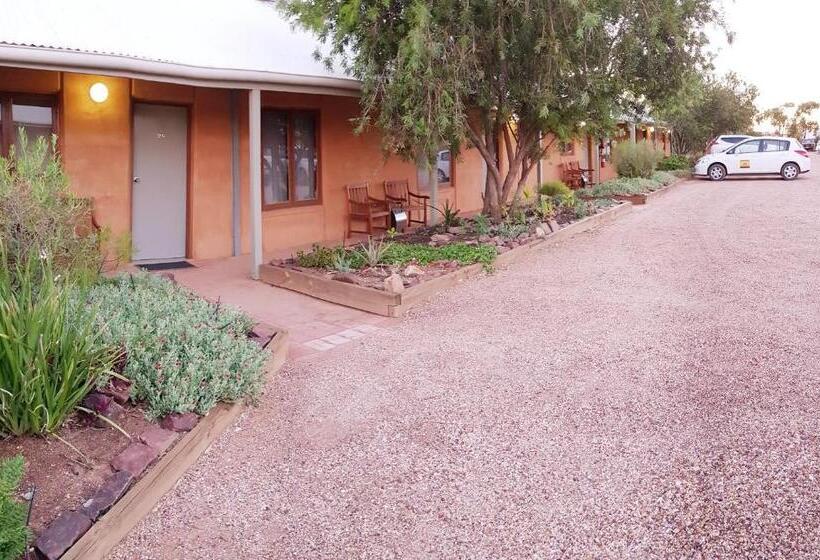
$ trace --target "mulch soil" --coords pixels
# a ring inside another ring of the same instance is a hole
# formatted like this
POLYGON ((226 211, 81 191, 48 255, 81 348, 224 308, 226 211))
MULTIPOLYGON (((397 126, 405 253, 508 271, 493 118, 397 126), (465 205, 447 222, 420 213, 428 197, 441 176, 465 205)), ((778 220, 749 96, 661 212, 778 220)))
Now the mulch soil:
MULTIPOLYGON (((25 459, 25 476, 20 491, 26 494, 32 487, 36 489, 30 524, 35 533, 39 532, 64 511, 80 507, 114 471, 108 463, 131 442, 126 436, 111 426, 99 427, 82 413, 77 413, 69 418, 55 436, 41 437, 30 436, 8 438, 0 441, 0 459, 22 454, 25 459)), ((150 425, 142 409, 128 404, 115 422, 134 439, 150 425)))

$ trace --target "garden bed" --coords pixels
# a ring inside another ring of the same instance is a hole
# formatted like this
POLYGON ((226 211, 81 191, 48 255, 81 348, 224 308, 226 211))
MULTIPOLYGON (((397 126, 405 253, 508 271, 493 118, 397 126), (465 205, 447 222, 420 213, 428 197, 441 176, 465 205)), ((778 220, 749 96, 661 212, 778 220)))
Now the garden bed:
MULTIPOLYGON (((46 438, 30 436, 0 440, 0 458, 23 454, 27 463, 26 474, 20 488, 24 495, 35 489, 31 512, 30 527, 36 537, 35 546, 41 558, 102 558, 154 505, 176 482, 201 454, 245 408, 242 403, 219 405, 202 417, 192 413, 171 415, 155 422, 149 421, 143 408, 127 401, 114 421, 128 435, 81 412, 72 415, 54 436, 46 438)), ((266 346, 269 353, 266 369, 268 376, 280 368, 287 356, 287 333, 263 327, 265 333, 257 343, 266 346)))
POLYGON ((664 173, 656 173, 653 179, 625 179, 621 178, 606 182, 599 185, 578 191, 578 196, 585 200, 593 200, 605 198, 631 203, 635 205, 645 205, 649 201, 659 197, 685 182, 687 178, 675 174, 663 172, 664 173))
MULTIPOLYGON (((484 237, 490 234, 476 234, 468 225, 451 231, 451 238, 445 240, 439 230, 427 230, 412 232, 405 238, 417 246, 426 239, 428 243, 451 243, 450 247, 489 247, 494 258, 484 262, 436 261, 429 263, 406 262, 369 268, 358 274, 364 280, 358 280, 354 272, 339 273, 322 268, 299 266, 298 257, 284 261, 275 261, 260 267, 260 279, 269 284, 299 292, 320 299, 385 316, 399 317, 410 307, 444 289, 448 288, 497 266, 505 266, 526 256, 534 247, 563 240, 572 235, 611 221, 632 208, 631 204, 611 202, 605 205, 595 206, 596 213, 578 220, 539 222, 510 240, 494 240, 496 236, 484 237), (381 281, 381 287, 368 280, 376 275, 381 281), (379 274, 371 269, 382 269, 379 274), (396 283, 392 290, 391 283, 396 283)), ((400 244, 403 240, 396 238, 391 243, 400 244)))

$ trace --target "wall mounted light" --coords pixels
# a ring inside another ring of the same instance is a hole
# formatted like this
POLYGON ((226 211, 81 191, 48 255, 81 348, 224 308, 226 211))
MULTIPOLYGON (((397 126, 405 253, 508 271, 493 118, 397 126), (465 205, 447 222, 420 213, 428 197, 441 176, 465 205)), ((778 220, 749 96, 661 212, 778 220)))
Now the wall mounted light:
POLYGON ((101 103, 105 102, 108 98, 109 94, 108 88, 103 82, 97 82, 92 84, 89 90, 89 94, 91 99, 96 103, 101 103))
POLYGON ((654 132, 654 127, 650 126, 648 127, 647 128, 647 132, 651 134, 652 133, 654 132))

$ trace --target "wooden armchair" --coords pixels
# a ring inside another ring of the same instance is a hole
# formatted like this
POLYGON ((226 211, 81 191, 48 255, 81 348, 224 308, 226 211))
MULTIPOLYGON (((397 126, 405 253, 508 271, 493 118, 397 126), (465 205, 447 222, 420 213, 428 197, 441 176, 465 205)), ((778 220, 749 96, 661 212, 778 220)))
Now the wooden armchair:
POLYGON ((579 163, 576 159, 575 161, 569 161, 561 164, 562 180, 568 186, 573 189, 579 189, 592 184, 591 175, 592 170, 581 168, 579 163))
POLYGON ((347 195, 348 207, 348 237, 352 237, 352 233, 363 233, 372 235, 375 228, 384 229, 389 229, 390 209, 387 202, 370 196, 368 191, 369 183, 350 184, 345 187, 347 195), (367 227, 363 230, 358 230, 353 228, 354 221, 364 222, 367 227), (377 224, 383 220, 384 225, 377 224))
POLYGON ((384 181, 384 195, 390 209, 397 208, 401 208, 408 212, 408 220, 410 224, 416 223, 423 225, 427 225, 428 217, 429 196, 416 194, 410 191, 409 184, 407 180, 384 181))

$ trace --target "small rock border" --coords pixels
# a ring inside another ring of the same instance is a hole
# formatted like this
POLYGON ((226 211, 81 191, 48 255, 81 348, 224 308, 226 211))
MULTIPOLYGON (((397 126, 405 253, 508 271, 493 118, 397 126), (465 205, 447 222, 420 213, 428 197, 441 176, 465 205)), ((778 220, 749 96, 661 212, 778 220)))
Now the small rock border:
MULTIPOLYGON (((93 525, 105 513, 124 496, 131 486, 143 475, 147 468, 158 460, 179 440, 181 435, 191 431, 201 420, 200 415, 191 412, 169 414, 158 423, 152 424, 144 430, 109 462, 114 472, 77 508, 63 512, 40 533, 34 543, 34 549, 40 559, 56 560, 63 556, 93 525)), ((95 422, 98 426, 108 425, 101 417, 116 422, 130 396, 130 384, 114 378, 109 386, 89 394, 82 404, 98 416, 95 422)), ((278 332, 266 325, 258 324, 249 335, 249 339, 265 349, 278 332)))

